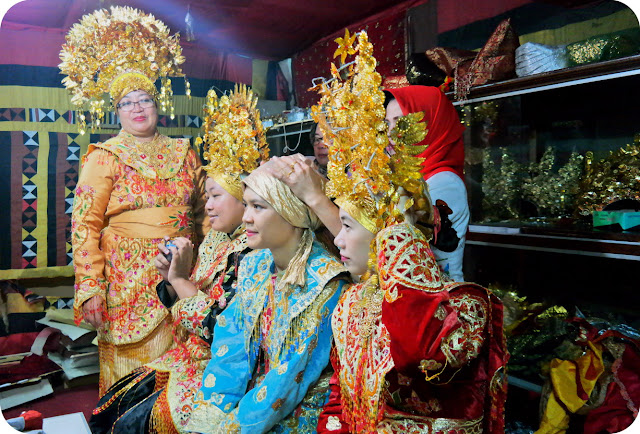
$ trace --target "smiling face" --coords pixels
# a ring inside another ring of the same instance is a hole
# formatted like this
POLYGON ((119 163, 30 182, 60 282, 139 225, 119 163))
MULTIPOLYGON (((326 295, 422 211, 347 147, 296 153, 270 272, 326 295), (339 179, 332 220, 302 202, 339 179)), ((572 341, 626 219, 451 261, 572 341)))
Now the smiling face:
POLYGON ((155 104, 147 108, 143 108, 139 102, 150 99, 153 100, 153 97, 146 92, 141 90, 137 90, 129 93, 120 100, 117 105, 118 109, 118 115, 123 129, 127 132, 141 139, 151 138, 155 135, 158 119, 157 108, 155 104), (123 104, 129 102, 134 103, 130 111, 119 107, 123 104))
POLYGON ((331 145, 331 141, 325 141, 322 131, 318 126, 316 126, 315 133, 313 141, 314 155, 319 165, 324 166, 328 165, 328 158, 329 146, 331 145))
POLYGON ((205 209, 210 220, 212 228, 217 231, 230 234, 239 226, 242 224, 242 219, 244 211, 244 206, 242 202, 237 199, 218 184, 214 179, 209 177, 206 181, 205 191, 206 199, 205 209))
POLYGON ((374 234, 369 231, 346 212, 340 208, 339 214, 342 226, 340 231, 335 238, 334 243, 339 248, 342 261, 352 276, 356 278, 364 274, 367 270, 367 265, 371 242, 374 238, 374 234))
POLYGON ((253 249, 262 249, 267 248, 273 251, 288 245, 294 240, 299 240, 300 235, 299 230, 289 223, 268 204, 265 200, 249 187, 245 187, 243 198, 245 205, 244 213, 242 219, 246 226, 246 231, 248 239, 248 246, 253 249))

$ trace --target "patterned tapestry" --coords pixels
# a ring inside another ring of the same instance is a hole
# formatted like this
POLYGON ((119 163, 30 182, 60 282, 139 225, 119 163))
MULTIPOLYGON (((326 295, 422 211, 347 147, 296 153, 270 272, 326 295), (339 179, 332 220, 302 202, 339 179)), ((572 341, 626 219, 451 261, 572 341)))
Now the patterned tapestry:
MULTIPOLYGON (((109 127, 81 135, 77 133, 76 114, 71 108, 67 91, 59 88, 24 86, 0 86, 0 99, 4 106, 0 108, 0 164, 0 235, 2 248, 0 252, 0 280, 39 277, 72 276, 70 234, 70 218, 81 158, 90 143, 103 141, 115 135, 119 130, 114 113, 109 113, 106 122, 109 127)), ((161 113, 159 117, 159 132, 173 137, 194 137, 200 135, 204 97, 175 96, 175 119, 161 113)))
MULTIPOLYGON (((367 31, 370 40, 374 46, 374 55, 378 63, 377 70, 382 76, 383 80, 390 75, 405 75, 405 10, 397 13, 384 17, 362 25, 349 27, 351 33, 363 30, 367 31)), ((330 63, 335 62, 333 55, 337 47, 333 39, 344 36, 344 29, 341 34, 321 41, 301 52, 293 59, 294 83, 298 107, 309 107, 318 101, 319 95, 315 92, 309 92, 313 78, 327 76, 330 70, 330 63)))

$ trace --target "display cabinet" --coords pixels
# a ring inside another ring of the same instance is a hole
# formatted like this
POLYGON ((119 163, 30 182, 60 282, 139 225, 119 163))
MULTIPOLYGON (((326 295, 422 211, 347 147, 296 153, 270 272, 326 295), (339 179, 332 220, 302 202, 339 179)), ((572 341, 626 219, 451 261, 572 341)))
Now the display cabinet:
MULTIPOLYGON (((640 94, 640 55, 622 59, 542 74, 474 88, 466 102, 456 102, 463 122, 467 125, 465 141, 466 151, 465 171, 471 212, 471 223, 467 240, 468 245, 486 246, 636 261, 640 261, 640 233, 593 229, 588 211, 580 213, 580 184, 585 176, 585 156, 597 161, 635 141, 640 130, 638 103, 640 94)), ((627 203, 625 207, 638 207, 639 203, 627 203)))
MULTIPOLYGON (((640 264, 640 229, 624 231, 612 227, 601 229, 593 227, 591 215, 582 202, 587 155, 595 162, 637 142, 640 134, 640 55, 621 59, 541 74, 473 88, 466 102, 454 102, 465 125, 465 179, 469 196, 471 219, 466 243, 464 266, 465 278, 488 287, 514 291, 532 303, 565 307, 572 315, 599 318, 610 324, 624 324, 640 330, 640 282, 637 274, 640 264)), ((511 428, 518 422, 535 429, 538 425, 538 404, 545 378, 533 361, 530 369, 516 369, 517 364, 523 366, 523 357, 512 350, 506 420, 511 428)), ((640 203, 629 201, 620 206, 640 210, 640 203)), ((579 432, 580 422, 573 423, 574 432, 579 432)), ((506 316, 512 315, 509 305, 505 304, 506 316)))

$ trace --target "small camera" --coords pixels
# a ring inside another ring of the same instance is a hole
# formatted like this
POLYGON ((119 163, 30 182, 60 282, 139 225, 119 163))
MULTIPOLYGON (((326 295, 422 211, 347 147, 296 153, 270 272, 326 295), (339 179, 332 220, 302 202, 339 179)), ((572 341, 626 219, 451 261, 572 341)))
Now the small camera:
MULTIPOLYGON (((173 255, 171 251, 168 252, 170 253, 163 253, 163 254, 167 260, 167 261, 171 262, 172 260, 173 255)), ((170 247, 177 247, 172 241, 168 241, 165 245, 167 248, 168 249, 170 247)))

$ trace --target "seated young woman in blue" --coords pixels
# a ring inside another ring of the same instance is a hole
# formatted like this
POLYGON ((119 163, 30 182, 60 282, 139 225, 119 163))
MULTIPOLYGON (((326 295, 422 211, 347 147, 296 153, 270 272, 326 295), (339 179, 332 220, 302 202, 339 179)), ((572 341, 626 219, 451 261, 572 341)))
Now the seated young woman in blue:
POLYGON ((187 429, 200 433, 223 432, 308 432, 315 431, 317 416, 327 396, 326 389, 318 397, 313 388, 329 362, 331 343, 330 317, 347 280, 345 267, 314 239, 313 231, 321 225, 317 216, 280 181, 273 177, 266 168, 260 167, 245 179, 244 201, 246 206, 243 218, 249 247, 258 250, 248 254, 240 265, 236 295, 230 305, 218 318, 211 347, 212 357, 204 373, 202 386, 195 399, 195 406, 187 429))

